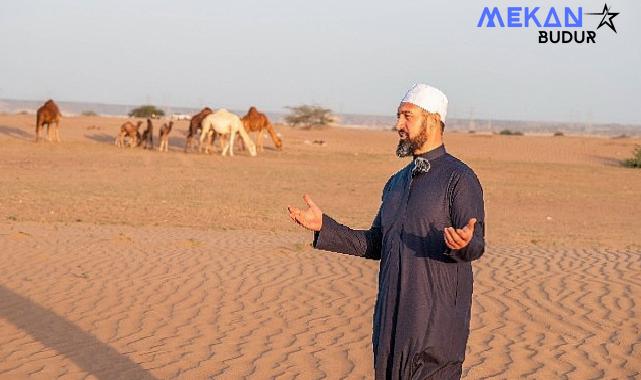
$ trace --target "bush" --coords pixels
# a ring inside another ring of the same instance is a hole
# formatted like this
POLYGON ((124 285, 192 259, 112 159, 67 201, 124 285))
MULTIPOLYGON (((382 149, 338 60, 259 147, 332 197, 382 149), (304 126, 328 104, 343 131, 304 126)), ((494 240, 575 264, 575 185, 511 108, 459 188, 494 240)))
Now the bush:
POLYGON ((637 146, 635 150, 634 149, 633 157, 625 160, 622 162, 623 166, 630 168, 641 168, 641 146, 637 146))
POLYGON ((559 131, 558 131, 554 133, 553 136, 564 136, 564 133, 559 131))
POLYGON ((151 118, 155 118, 165 116, 165 111, 152 105, 144 105, 133 109, 129 114, 130 117, 151 118))
POLYGON ((289 107, 285 107, 291 110, 291 113, 285 117, 285 121, 292 126, 298 126, 298 125, 309 128, 316 125, 321 126, 334 122, 335 118, 332 114, 332 110, 315 105, 299 105, 301 106, 289 107))
POLYGON ((82 111, 81 114, 83 116, 98 116, 97 113, 92 110, 84 110, 86 111, 82 111))
POLYGON ((506 129, 499 132, 500 135, 519 136, 522 136, 523 134, 522 132, 518 131, 512 131, 508 129, 506 129))

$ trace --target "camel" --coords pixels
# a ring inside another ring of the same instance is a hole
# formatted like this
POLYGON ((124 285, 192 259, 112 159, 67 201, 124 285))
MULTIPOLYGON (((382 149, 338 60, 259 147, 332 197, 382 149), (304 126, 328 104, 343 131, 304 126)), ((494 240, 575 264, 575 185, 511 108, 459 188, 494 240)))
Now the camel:
POLYGON ((115 138, 115 145, 118 147, 123 147, 125 142, 125 137, 129 137, 129 146, 137 146, 140 144, 138 143, 140 136, 139 129, 142 124, 142 121, 138 121, 135 125, 130 121, 126 121, 121 127, 119 135, 115 138), (133 145, 132 143, 131 139, 133 141, 133 145))
POLYGON ((158 149, 161 153, 164 150, 166 153, 168 150, 168 138, 173 126, 173 121, 170 121, 167 125, 167 123, 163 124, 161 128, 159 129, 159 133, 158 138, 160 142, 160 145, 158 149))
POLYGON ((204 107, 199 113, 195 115, 191 118, 188 133, 186 139, 185 152, 187 152, 192 146, 194 136, 197 136, 202 128, 201 127, 202 120, 208 115, 212 114, 213 110, 208 107, 204 107))
MULTIPOLYGON (((244 127, 247 132, 257 132, 257 142, 258 150, 262 152, 263 150, 263 133, 265 130, 270 134, 275 146, 278 150, 282 150, 282 140, 277 135, 272 125, 267 117, 253 106, 249 108, 249 109, 246 115, 241 119, 243 123, 244 127)), ((240 148, 244 150, 244 147, 240 148)))
MULTIPOLYGON (((238 133, 248 148, 251 156, 256 156, 256 147, 244 128, 241 119, 236 115, 231 113, 225 109, 220 109, 214 113, 205 117, 202 122, 202 130, 200 140, 200 151, 202 152, 203 143, 206 138, 212 139, 214 133, 221 135, 221 139, 222 155, 224 156, 229 152, 230 156, 233 156, 233 148, 235 136, 238 133)), ((209 153, 211 143, 206 146, 206 153, 209 153)))
POLYGON ((35 141, 38 142, 40 134, 40 127, 44 127, 45 123, 47 126, 47 140, 51 142, 50 125, 55 123, 54 134, 55 141, 60 142, 59 131, 59 123, 62 116, 60 112, 58 107, 53 100, 49 99, 37 110, 36 131, 35 141))
POLYGON ((143 149, 153 149, 153 125, 151 119, 147 118, 147 127, 145 131, 144 131, 142 135, 142 139, 143 149))

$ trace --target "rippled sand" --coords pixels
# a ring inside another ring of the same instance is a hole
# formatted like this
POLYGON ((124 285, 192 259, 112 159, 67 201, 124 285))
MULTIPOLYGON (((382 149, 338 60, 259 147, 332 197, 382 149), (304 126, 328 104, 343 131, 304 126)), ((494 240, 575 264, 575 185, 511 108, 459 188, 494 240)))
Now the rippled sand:
MULTIPOLYGON (((331 129, 304 132, 281 127, 286 150, 277 153, 268 140, 266 152, 253 159, 242 153, 233 158, 182 153, 184 121, 172 135, 169 154, 114 148, 113 138, 122 120, 103 118, 66 118, 61 131, 62 144, 32 143, 33 129, 30 116, 0 116, 0 378, 154 378, 161 379, 372 378, 371 315, 376 291, 377 263, 310 249, 311 236, 290 223, 283 208, 290 202, 301 206, 300 194, 308 191, 323 210, 349 225, 365 229, 379 206, 381 186, 404 162, 393 157, 396 138, 393 133, 331 129), (323 147, 313 140, 325 140, 323 147)), ((450 134, 445 146, 475 169, 484 186, 488 219, 488 246, 485 256, 474 264, 475 282, 471 332, 464 370, 464 378, 573 378, 633 378, 641 376, 641 240, 636 219, 641 215, 641 172, 619 168, 615 161, 629 156, 638 140, 573 137, 521 137, 450 134)))

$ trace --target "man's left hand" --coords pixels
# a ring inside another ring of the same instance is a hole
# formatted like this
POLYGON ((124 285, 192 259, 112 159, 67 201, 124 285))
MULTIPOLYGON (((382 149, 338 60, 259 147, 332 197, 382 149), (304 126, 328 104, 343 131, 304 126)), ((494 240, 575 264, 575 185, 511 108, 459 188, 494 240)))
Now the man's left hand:
POLYGON ((467 225, 461 228, 446 227, 444 231, 444 236, 446 245, 451 249, 462 249, 468 245, 473 236, 474 230, 474 226, 477 221, 477 218, 472 218, 468 221, 467 225))

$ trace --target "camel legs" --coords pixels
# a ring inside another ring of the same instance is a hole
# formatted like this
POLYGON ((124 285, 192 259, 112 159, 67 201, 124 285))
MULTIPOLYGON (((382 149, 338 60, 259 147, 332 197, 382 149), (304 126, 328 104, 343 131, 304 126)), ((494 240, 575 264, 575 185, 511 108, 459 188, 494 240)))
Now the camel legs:
POLYGON ((124 148, 126 132, 121 131, 118 137, 117 136, 117 141, 116 145, 120 148, 124 148))
POLYGON ((47 139, 50 143, 52 141, 51 138, 50 124, 48 122, 47 125, 47 139))
POLYGON ((221 135, 220 138, 221 143, 222 151, 221 155, 225 157, 230 148, 230 143, 231 137, 227 135, 221 135))
POLYGON ((244 141, 245 140, 241 139, 236 140, 238 141, 237 146, 238 144, 238 150, 241 151, 245 151, 246 147, 245 146, 244 141))
POLYGON ((212 153, 210 152, 214 150, 214 131, 210 131, 209 135, 208 133, 207 148, 207 153, 212 153))
POLYGON ((38 142, 39 141, 40 133, 40 125, 37 124, 36 127, 36 131, 35 142, 38 142))
POLYGON ((55 129, 54 128, 55 136, 55 140, 58 142, 60 142, 59 129, 59 122, 56 122, 55 129))
MULTIPOLYGON (((201 135, 199 141, 199 152, 202 153, 203 151, 203 145, 205 138, 209 138, 209 131, 206 131, 204 128, 201 132, 201 135)), ((208 152, 208 146, 206 152, 207 154, 208 152)))
POLYGON ((258 150, 261 152, 263 152, 263 136, 264 130, 261 128, 258 132, 257 140, 258 150))
POLYGON ((238 133, 232 131, 230 134, 229 141, 230 139, 228 146, 229 150, 229 154, 230 156, 234 156, 233 147, 234 149, 234 143, 238 133))
POLYGON ((163 137, 161 140, 160 145, 158 149, 158 151, 163 152, 168 152, 168 139, 163 137))

